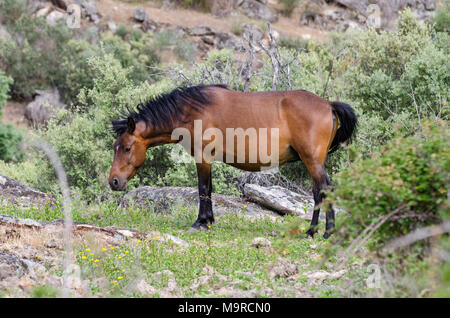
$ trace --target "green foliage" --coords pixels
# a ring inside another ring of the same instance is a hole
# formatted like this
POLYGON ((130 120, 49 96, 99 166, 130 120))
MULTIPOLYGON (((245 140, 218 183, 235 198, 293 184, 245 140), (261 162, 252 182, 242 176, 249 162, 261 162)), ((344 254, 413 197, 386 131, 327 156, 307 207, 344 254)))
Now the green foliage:
POLYGON ((13 81, 10 77, 6 76, 0 69, 0 117, 2 113, 2 109, 6 103, 9 96, 8 94, 9 90, 9 86, 13 83, 13 81))
POLYGON ((437 123, 425 122, 422 129, 412 136, 394 138, 379 150, 366 159, 361 156, 354 161, 350 167, 337 174, 334 180, 335 184, 334 191, 328 193, 329 200, 350 213, 347 217, 341 220, 341 235, 355 237, 365 229, 387 218, 387 221, 380 226, 372 243, 377 247, 398 236, 405 234, 418 227, 438 222, 443 218, 449 219, 448 211, 447 194, 450 178, 450 155, 449 150, 450 130, 447 122, 441 121, 437 123), (447 215, 441 214, 446 211, 447 215))
POLYGON ((56 288, 50 285, 46 284, 45 284, 33 288, 31 292, 31 297, 36 298, 56 298, 60 296, 60 291, 56 288))
POLYGON ((117 29, 116 28, 115 35, 116 35, 122 38, 123 39, 125 39, 125 37, 128 33, 128 29, 126 25, 122 24, 121 23, 117 29))
POLYGON ((8 26, 8 30, 12 36, 11 38, 0 38, 0 63, 3 70, 15 80, 11 88, 11 96, 18 98, 30 98, 35 92, 36 88, 47 88, 56 78, 58 71, 59 52, 62 52, 65 44, 72 36, 72 31, 63 25, 53 27, 48 25, 44 19, 34 19, 24 15, 19 18, 14 24, 8 26))
POLYGON ((76 32, 70 29, 64 24, 56 26, 49 26, 44 19, 36 19, 25 16, 21 16, 15 23, 7 26, 13 37, 0 40, 0 67, 15 80, 11 88, 11 95, 16 98, 31 98, 37 89, 44 89, 48 87, 57 87, 66 103, 74 103, 81 88, 89 88, 93 86, 93 70, 89 68, 88 59, 93 56, 102 56, 109 53, 114 55, 124 67, 133 67, 133 75, 129 76, 137 83, 147 80, 149 72, 148 67, 156 64, 159 60, 153 47, 148 44, 151 38, 151 34, 144 34, 137 30, 133 31, 127 41, 110 33, 106 33, 101 36, 98 46, 81 39, 77 39, 76 32))
POLYGON ((211 9, 211 1, 209 0, 175 0, 174 2, 178 5, 185 8, 190 8, 205 12, 209 12, 211 9))
MULTIPOLYGON (((20 144, 22 140, 22 134, 18 131, 14 129, 11 125, 5 125, 0 122, 0 160, 5 161, 16 160, 21 160, 24 156, 23 152, 20 147, 20 144)), ((1 117, 3 105, 4 106, 8 98, 9 85, 13 82, 11 78, 7 76, 6 77, 2 71, 0 71, 0 115, 1 117)))
POLYGON ((443 8, 437 10, 437 14, 433 17, 432 21, 434 29, 438 32, 443 32, 450 33, 450 4, 447 2, 443 8))
POLYGON ((280 47, 284 47, 289 49, 304 50, 308 51, 308 47, 309 41, 298 38, 284 37, 280 37, 278 44, 280 47))
POLYGON ((23 159, 24 155, 20 145, 23 137, 20 131, 14 129, 12 125, 5 125, 0 122, 0 160, 6 161, 15 160, 19 160, 23 159))
POLYGON ((449 86, 448 88, 450 63, 448 45, 444 44, 445 40, 444 35, 435 36, 430 27, 426 25, 420 25, 410 10, 405 10, 401 14, 398 24, 398 32, 387 32, 383 31, 378 34, 373 30, 358 33, 351 37, 337 36, 332 50, 339 50, 339 57, 335 66, 335 75, 330 86, 335 90, 341 92, 365 112, 375 112, 386 118, 393 114, 404 111, 427 117, 430 113, 445 118, 448 113, 449 86))
POLYGON ((24 15, 28 14, 27 6, 28 2, 27 0, 3 0, 0 4, 0 13, 1 21, 4 21, 5 24, 12 24, 19 19, 24 15))

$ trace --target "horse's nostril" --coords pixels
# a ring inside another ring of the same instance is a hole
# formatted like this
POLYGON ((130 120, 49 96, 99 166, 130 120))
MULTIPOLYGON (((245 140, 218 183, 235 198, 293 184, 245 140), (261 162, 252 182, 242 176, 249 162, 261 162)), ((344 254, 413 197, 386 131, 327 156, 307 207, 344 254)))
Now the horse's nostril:
POLYGON ((113 178, 113 184, 114 186, 118 186, 119 183, 117 178, 113 178))

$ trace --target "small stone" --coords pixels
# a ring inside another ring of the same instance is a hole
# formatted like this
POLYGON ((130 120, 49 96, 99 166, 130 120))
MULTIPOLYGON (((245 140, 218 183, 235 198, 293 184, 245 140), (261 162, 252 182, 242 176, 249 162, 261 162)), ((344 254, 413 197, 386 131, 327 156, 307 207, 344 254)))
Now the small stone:
POLYGON ((136 21, 141 22, 145 21, 148 17, 148 15, 144 9, 139 7, 133 11, 133 17, 136 21))
POLYGON ((157 291, 154 287, 150 285, 144 280, 140 280, 135 286, 135 290, 139 293, 147 296, 151 296, 157 292, 157 291))
POLYGON ((254 238, 251 244, 251 246, 258 248, 262 248, 260 247, 266 248, 271 247, 271 242, 267 239, 263 237, 258 237, 254 238))

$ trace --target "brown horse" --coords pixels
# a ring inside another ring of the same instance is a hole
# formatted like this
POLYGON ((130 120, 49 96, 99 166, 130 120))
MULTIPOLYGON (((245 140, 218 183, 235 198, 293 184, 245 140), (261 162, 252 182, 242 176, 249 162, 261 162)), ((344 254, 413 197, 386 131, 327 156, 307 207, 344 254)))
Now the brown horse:
MULTIPOLYGON (((190 229, 207 229, 209 224, 214 222, 211 198, 212 185, 211 172, 211 161, 220 160, 237 168, 248 171, 257 171, 269 166, 279 166, 292 161, 302 160, 311 175, 313 183, 314 211, 308 235, 312 236, 316 233, 321 203, 324 197, 323 191, 331 184, 324 165, 328 154, 336 150, 342 143, 350 138, 356 126, 357 120, 353 110, 349 105, 339 102, 331 102, 304 90, 286 91, 254 92, 247 93, 232 91, 221 85, 201 85, 190 87, 181 87, 137 107, 137 111, 132 111, 124 115, 126 119, 113 121, 113 128, 118 135, 114 148, 114 159, 109 178, 110 187, 115 191, 125 190, 127 181, 135 175, 136 171, 145 161, 147 148, 168 143, 184 143, 185 148, 196 160, 200 204, 198 218, 190 229), (262 155, 270 149, 270 159, 262 155)), ((334 212, 331 206, 326 214, 326 230, 324 235, 326 239, 334 230, 334 212)))

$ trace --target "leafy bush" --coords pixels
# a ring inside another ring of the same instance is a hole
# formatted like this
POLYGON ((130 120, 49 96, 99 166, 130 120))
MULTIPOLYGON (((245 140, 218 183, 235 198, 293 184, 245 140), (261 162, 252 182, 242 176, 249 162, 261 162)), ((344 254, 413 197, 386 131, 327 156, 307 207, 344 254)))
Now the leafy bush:
POLYGON ((0 67, 15 80, 11 90, 11 95, 15 98, 31 98, 35 93, 36 89, 44 89, 50 87, 57 87, 66 103, 74 103, 81 87, 91 88, 93 84, 93 74, 87 62, 88 58, 94 56, 99 56, 110 53, 116 57, 124 67, 133 67, 133 80, 137 83, 147 79, 149 72, 148 66, 154 65, 159 61, 153 46, 148 45, 152 35, 139 33, 135 31, 129 36, 129 41, 125 41, 121 37, 106 33, 102 35, 98 45, 93 45, 82 39, 77 39, 78 35, 75 31, 62 24, 55 26, 49 26, 43 18, 31 18, 27 16, 22 16, 8 27, 12 38, 0 39, 0 67))
POLYGON ((10 77, 6 76, 5 75, 1 70, 0 73, 0 117, 2 113, 3 112, 1 112, 8 98, 9 87, 12 83, 13 81, 10 77))
MULTIPOLYGON (((22 159, 24 155, 23 152, 19 146, 22 140, 22 134, 14 129, 11 125, 5 125, 0 122, 0 160, 5 161, 9 161, 13 159, 18 160, 22 159)), ((9 85, 13 82, 11 78, 4 75, 4 73, 0 71, 0 117, 3 106, 5 105, 8 98, 9 85)))
POLYGON ((339 35, 333 43, 335 47, 329 50, 340 52, 335 67, 336 71, 340 68, 340 72, 335 72, 330 86, 335 90, 343 93, 347 99, 354 101, 356 106, 367 112, 375 112, 386 118, 393 114, 404 111, 421 116, 427 116, 431 113, 445 118, 442 112, 442 105, 446 106, 449 96, 449 90, 448 86, 450 65, 448 48, 443 35, 436 37, 429 25, 420 25, 409 9, 402 12, 398 24, 398 32, 389 32, 383 31, 378 34, 375 30, 357 33, 352 37, 339 35))
POLYGON ((27 5, 28 0, 3 0, 0 4, 0 13, 1 21, 4 21, 5 24, 12 24, 25 14, 25 15, 28 14, 27 5))
POLYGON ((15 160, 21 160, 24 156, 23 152, 20 147, 20 144, 22 140, 22 134, 18 131, 14 129, 12 125, 5 125, 0 122, 0 160, 6 161, 15 160))
POLYGON ((450 33, 450 4, 447 2, 444 7, 438 10, 437 9, 437 13, 432 20, 434 29, 438 32, 445 32, 450 33))
POLYGON ((349 167, 336 175, 334 180, 335 184, 334 191, 328 193, 329 201, 350 213, 341 219, 341 235, 355 237, 365 229, 382 221, 372 244, 377 247, 398 236, 405 234, 418 227, 439 222, 442 218, 449 219, 447 198, 450 179, 450 130, 445 120, 437 123, 425 122, 423 128, 413 136, 394 138, 379 150, 366 159, 361 156, 349 167))
POLYGON ((11 95, 16 98, 29 98, 33 96, 37 88, 47 88, 50 84, 57 83, 56 80, 59 70, 60 53, 62 53, 66 43, 72 38, 73 34, 71 30, 62 24, 54 27, 47 24, 44 18, 35 19, 24 15, 7 27, 11 35, 11 39, 0 39, 0 63, 3 70, 15 80, 11 88, 11 95))

